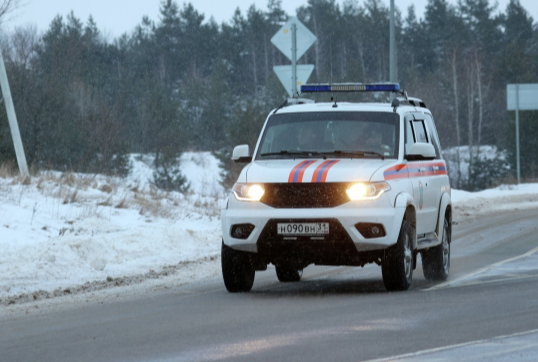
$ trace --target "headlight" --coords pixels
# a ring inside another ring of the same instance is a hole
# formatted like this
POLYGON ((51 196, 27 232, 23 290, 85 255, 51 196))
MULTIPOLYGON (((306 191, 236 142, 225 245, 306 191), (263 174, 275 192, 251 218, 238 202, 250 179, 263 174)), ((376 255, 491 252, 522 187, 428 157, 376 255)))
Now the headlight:
POLYGON ((350 200, 354 201, 363 200, 374 200, 378 198, 385 192, 390 190, 389 184, 385 182, 375 182, 373 183, 356 183, 349 186, 346 191, 350 200))
POLYGON ((244 201, 259 201, 262 197, 265 191, 263 185, 257 184, 253 184, 237 183, 233 186, 232 190, 237 200, 244 201))

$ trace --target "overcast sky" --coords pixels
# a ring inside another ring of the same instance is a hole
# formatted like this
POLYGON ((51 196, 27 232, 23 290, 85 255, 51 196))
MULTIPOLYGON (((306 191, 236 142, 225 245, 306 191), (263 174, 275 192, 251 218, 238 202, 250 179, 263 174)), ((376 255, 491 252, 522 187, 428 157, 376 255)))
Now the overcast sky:
MULTIPOLYGON (((35 24, 40 32, 47 30, 53 18, 59 14, 65 17, 70 11, 74 11, 75 16, 85 22, 91 14, 100 30, 110 38, 114 38, 126 32, 130 33, 140 22, 143 16, 147 15, 153 20, 158 20, 161 0, 22 0, 26 5, 17 10, 4 24, 8 29, 29 24, 35 24)), ((191 0, 194 7, 208 19, 212 16, 219 24, 230 20, 236 8, 239 7, 243 13, 253 4, 262 9, 266 9, 268 0, 191 0)), ((419 17, 423 15, 427 0, 395 0, 396 5, 406 16, 408 6, 414 3, 419 17)), ((290 15, 295 15, 295 9, 306 4, 308 0, 283 0, 282 4, 285 11, 290 15)), ((538 19, 538 0, 520 0, 521 4, 526 8, 534 19, 538 19)), ((504 11, 510 0, 498 0, 499 5, 498 9, 504 11)), ((182 5, 185 1, 177 0, 178 4, 182 5)), ((448 0, 455 5, 458 0, 448 0)), ((359 0, 359 4, 363 4, 366 0, 359 0)), ((337 3, 342 4, 344 0, 337 0, 337 3)), ((390 0, 382 0, 388 5, 390 0)), ((489 0, 492 4, 494 0, 489 0)))

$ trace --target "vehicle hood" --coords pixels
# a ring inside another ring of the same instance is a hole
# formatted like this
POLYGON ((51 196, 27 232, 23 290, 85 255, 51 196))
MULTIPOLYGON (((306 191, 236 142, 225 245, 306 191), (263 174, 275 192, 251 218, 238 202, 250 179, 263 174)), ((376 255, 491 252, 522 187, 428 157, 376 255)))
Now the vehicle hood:
POLYGON ((343 182, 370 181, 377 170, 386 168, 397 163, 394 159, 388 160, 372 159, 296 159, 294 160, 279 160, 257 161, 251 163, 246 175, 246 182, 251 183, 284 183, 291 182, 295 183, 300 182, 306 183, 317 182, 343 182))

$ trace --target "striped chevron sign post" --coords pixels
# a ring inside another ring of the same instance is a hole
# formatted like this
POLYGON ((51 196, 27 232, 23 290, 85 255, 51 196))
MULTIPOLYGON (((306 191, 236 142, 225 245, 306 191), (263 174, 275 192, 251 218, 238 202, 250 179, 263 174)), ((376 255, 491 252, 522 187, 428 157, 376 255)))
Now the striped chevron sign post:
POLYGON ((317 39, 315 35, 303 24, 295 17, 291 17, 272 38, 271 42, 292 62, 291 66, 276 66, 273 68, 279 79, 285 88, 290 97, 297 96, 297 86, 306 83, 314 68, 314 65, 297 65, 297 61, 311 46, 317 39))

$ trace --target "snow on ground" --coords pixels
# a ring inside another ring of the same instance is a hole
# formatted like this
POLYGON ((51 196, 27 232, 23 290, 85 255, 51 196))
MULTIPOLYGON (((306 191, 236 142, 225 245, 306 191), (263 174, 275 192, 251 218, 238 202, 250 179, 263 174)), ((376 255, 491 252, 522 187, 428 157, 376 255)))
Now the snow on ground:
MULTIPOLYGON (((0 295, 0 306, 36 301, 50 300, 58 296, 134 287, 152 282, 183 284, 220 274, 220 253, 221 235, 219 214, 226 192, 220 184, 220 171, 217 160, 209 153, 185 153, 181 159, 181 171, 191 183, 191 191, 184 194, 175 192, 167 193, 154 188, 150 182, 152 176, 151 157, 144 155, 131 155, 132 173, 124 179, 93 175, 47 172, 25 181, 19 178, 0 178, 0 295)), ((455 220, 470 215, 526 207, 538 207, 538 183, 503 187, 474 193, 456 190, 452 192, 455 209, 455 220)))
MULTIPOLYGON (((451 180, 457 180, 461 177, 460 182, 465 183, 469 177, 469 165, 471 152, 471 148, 468 146, 462 146, 458 147, 454 147, 443 149, 443 157, 447 163, 449 175, 451 180), (457 169, 459 164, 459 170, 457 169)), ((479 147, 477 146, 472 147, 473 155, 485 160, 493 160, 497 158, 504 160, 506 159, 506 152, 498 150, 496 146, 484 145, 479 147)))
POLYGON ((498 212, 519 209, 538 208, 538 183, 528 183, 530 184, 512 185, 502 185, 498 187, 477 192, 470 192, 459 190, 452 190, 452 200, 455 211, 455 220, 462 216, 470 216, 493 212, 498 212))
MULTIPOLYGON (((191 191, 185 194, 163 192, 151 186, 149 181, 152 177, 151 158, 147 156, 132 155, 133 172, 126 179, 112 178, 99 175, 65 174, 54 172, 44 173, 24 183, 18 178, 0 178, 0 300, 0 305, 5 305, 127 284, 168 275, 186 273, 190 276, 194 265, 207 263, 216 264, 220 251, 221 237, 219 215, 224 192, 220 182, 220 171, 217 160, 209 153, 185 153, 181 160, 181 170, 191 184, 191 191)), ((198 271, 199 277, 215 274, 213 266, 198 271)))

